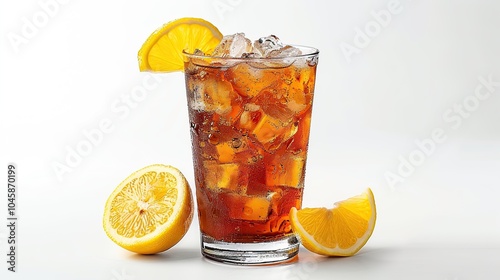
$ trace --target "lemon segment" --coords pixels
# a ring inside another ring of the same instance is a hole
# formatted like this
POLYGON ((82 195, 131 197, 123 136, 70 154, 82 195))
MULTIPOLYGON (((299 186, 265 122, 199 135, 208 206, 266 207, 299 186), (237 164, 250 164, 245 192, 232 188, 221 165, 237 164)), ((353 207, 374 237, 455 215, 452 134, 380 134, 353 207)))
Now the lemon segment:
POLYGON ((357 253, 366 243, 373 233, 376 221, 376 209, 374 197, 371 189, 367 189, 364 193, 335 203, 333 209, 321 208, 306 208, 299 210, 292 208, 290 212, 290 220, 292 229, 299 237, 303 246, 307 249, 318 254, 329 256, 351 256, 357 253))
POLYGON ((207 21, 199 18, 182 18, 170 22, 153 32, 144 43, 138 53, 139 71, 164 72, 169 72, 182 71, 184 66, 183 51, 191 53, 198 49, 206 53, 211 53, 222 39, 223 35, 214 25, 207 21))
POLYGON ((108 237, 120 246, 130 251, 142 254, 154 254, 167 250, 180 241, 187 231, 192 221, 194 208, 192 194, 188 183, 182 173, 177 169, 171 166, 157 164, 148 166, 133 173, 117 186, 106 202, 103 219, 103 226, 108 237))

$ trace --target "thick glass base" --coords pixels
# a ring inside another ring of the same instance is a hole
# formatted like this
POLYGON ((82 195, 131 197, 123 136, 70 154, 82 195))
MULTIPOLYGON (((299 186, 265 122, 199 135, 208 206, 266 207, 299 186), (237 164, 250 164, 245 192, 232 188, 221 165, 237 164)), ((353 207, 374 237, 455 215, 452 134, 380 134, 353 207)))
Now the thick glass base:
POLYGON ((202 233, 201 236, 202 253, 204 256, 213 260, 231 264, 248 265, 273 264, 287 262, 293 258, 298 254, 299 246, 299 242, 297 238, 294 234, 289 234, 278 240, 267 241, 256 243, 229 243, 216 240, 202 233))

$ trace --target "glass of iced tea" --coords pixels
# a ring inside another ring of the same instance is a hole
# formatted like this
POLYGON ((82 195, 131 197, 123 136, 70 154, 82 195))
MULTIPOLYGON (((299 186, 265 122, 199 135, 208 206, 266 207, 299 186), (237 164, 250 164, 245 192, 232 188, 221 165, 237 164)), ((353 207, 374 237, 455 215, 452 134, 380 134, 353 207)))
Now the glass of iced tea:
POLYGON ((316 72, 319 50, 309 47, 284 45, 274 36, 262 38, 249 45, 250 40, 238 38, 241 34, 224 37, 221 49, 216 49, 210 56, 202 53, 185 54, 185 76, 191 135, 199 222, 201 233, 202 255, 218 261, 240 264, 260 264, 286 262, 298 254, 299 241, 291 231, 288 213, 293 206, 300 209, 302 201, 316 72))

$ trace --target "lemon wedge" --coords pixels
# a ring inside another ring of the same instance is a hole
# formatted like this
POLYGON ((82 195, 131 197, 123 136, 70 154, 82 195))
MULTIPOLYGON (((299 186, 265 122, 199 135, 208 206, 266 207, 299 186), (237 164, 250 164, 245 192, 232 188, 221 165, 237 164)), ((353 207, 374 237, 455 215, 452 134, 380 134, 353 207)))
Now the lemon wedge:
POLYGON ((306 208, 299 210, 292 208, 290 212, 290 220, 292 229, 299 237, 303 246, 307 249, 318 254, 328 256, 351 256, 357 253, 366 243, 372 235, 376 221, 376 209, 374 197, 371 189, 367 189, 364 193, 335 203, 333 209, 321 208, 306 208))

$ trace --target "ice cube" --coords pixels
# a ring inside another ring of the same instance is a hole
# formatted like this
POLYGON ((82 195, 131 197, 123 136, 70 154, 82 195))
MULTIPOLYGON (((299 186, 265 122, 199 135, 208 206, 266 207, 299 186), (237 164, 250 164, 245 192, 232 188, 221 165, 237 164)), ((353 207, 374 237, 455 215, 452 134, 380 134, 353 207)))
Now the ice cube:
POLYGON ((231 82, 234 88, 237 93, 244 97, 254 97, 261 91, 267 87, 276 83, 279 78, 279 74, 277 74, 273 69, 269 69, 266 65, 262 65, 261 69, 253 66, 258 63, 249 61, 248 63, 241 63, 229 68, 225 74, 226 79, 231 82))
POLYGON ((275 35, 271 35, 267 37, 263 37, 254 42, 254 52, 259 54, 265 58, 284 58, 277 60, 268 60, 256 61, 248 62, 255 68, 266 69, 273 68, 277 69, 280 68, 284 68, 288 67, 294 63, 297 58, 295 57, 301 54, 300 49, 294 47, 289 45, 284 45, 275 35))
POLYGON ((302 67, 292 67, 290 78, 287 83, 287 93, 286 97, 287 101, 287 108, 293 112, 297 116, 301 114, 307 110, 312 104, 313 97, 314 91, 314 68, 308 67, 300 68, 302 67))
POLYGON ((304 171, 305 162, 305 158, 300 156, 289 155, 284 157, 277 157, 273 159, 266 169, 266 185, 271 186, 286 186, 296 188, 302 187, 304 171))
POLYGON ((278 49, 274 49, 269 52, 267 56, 268 57, 292 57, 297 56, 302 54, 303 53, 299 49, 289 45, 287 45, 283 47, 278 49))
POLYGON ((218 154, 218 158, 219 162, 225 163, 229 163, 233 161, 234 157, 236 152, 234 150, 228 142, 224 142, 216 145, 216 149, 218 154))
POLYGON ((251 131, 252 136, 261 144, 266 151, 271 152, 278 149, 283 143, 290 139, 294 136, 298 129, 298 123, 290 121, 291 122, 284 122, 281 120, 273 117, 269 115, 262 111, 260 120, 251 131))
POLYGON ((233 219, 251 221, 263 221, 267 220, 270 210, 271 203, 270 202, 270 198, 266 197, 258 196, 253 196, 241 195, 230 193, 225 198, 228 210, 229 210, 229 217, 233 219))
POLYGON ((227 163, 234 162, 238 153, 240 153, 244 152, 247 148, 248 144, 247 143, 247 138, 243 137, 238 138, 236 137, 229 141, 223 142, 216 145, 216 149, 218 154, 218 158, 219 162, 223 163, 227 163))
POLYGON ((244 33, 235 33, 237 34, 223 36, 223 38, 212 54, 212 56, 221 57, 229 57, 238 58, 243 56, 243 54, 250 53, 252 52, 252 44, 250 40, 246 38, 244 33))
POLYGON ((294 136, 298 129, 298 122, 294 121, 293 114, 286 118, 278 113, 274 114, 273 115, 263 109, 262 105, 250 104, 244 105, 244 110, 240 117, 239 121, 235 124, 243 131, 248 131, 250 136, 258 141, 263 148, 269 152, 271 152, 277 149, 285 142, 294 136))
POLYGON ((203 94, 202 87, 199 86, 194 83, 190 83, 189 85, 188 83, 188 89, 192 96, 189 102, 190 108, 194 110, 201 111, 205 110, 205 104, 203 100, 203 94))
POLYGON ((277 36, 271 35, 267 37, 263 37, 259 39, 254 42, 254 51, 259 54, 263 57, 288 57, 300 55, 301 53, 300 49, 294 47, 289 45, 284 45, 277 36))
POLYGON ((286 87, 282 88, 278 86, 264 89, 259 94, 253 101, 260 106, 264 112, 274 118, 278 119, 287 124, 291 122, 294 115, 294 112, 288 108, 289 97, 289 93, 286 87))
POLYGON ((296 155, 305 155, 308 146, 310 129, 311 119, 311 106, 300 118, 298 121, 298 129, 296 134, 294 135, 293 140, 287 147, 287 151, 288 151, 296 155))
POLYGON ((283 45, 277 36, 273 35, 268 36, 260 38, 254 42, 254 50, 255 50, 263 57, 267 57, 271 51, 282 49, 283 45))
POLYGON ((213 112, 225 117, 230 121, 229 119, 233 119, 239 114, 242 109, 238 104, 240 99, 236 92, 234 92, 231 83, 206 75, 203 81, 194 83, 188 85, 192 95, 190 99, 190 105, 193 110, 213 112))
POLYGON ((208 160, 203 162, 204 171, 205 177, 205 186, 209 189, 217 191, 224 189, 225 190, 240 192, 241 191, 245 191, 248 184, 248 178, 244 172, 240 172, 240 166, 235 163, 219 163, 215 161, 208 160))
POLYGON ((262 111, 260 108, 260 106, 252 103, 249 103, 244 105, 244 110, 241 115, 239 121, 239 128, 248 131, 252 131, 260 120, 262 115, 262 111))

